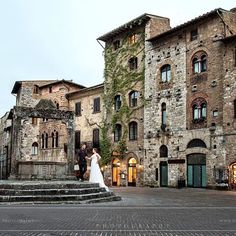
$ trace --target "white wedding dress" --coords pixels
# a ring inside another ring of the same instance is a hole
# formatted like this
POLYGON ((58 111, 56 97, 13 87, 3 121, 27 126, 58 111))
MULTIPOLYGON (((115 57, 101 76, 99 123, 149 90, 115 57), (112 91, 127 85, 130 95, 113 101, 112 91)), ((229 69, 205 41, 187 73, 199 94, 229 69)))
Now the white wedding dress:
POLYGON ((101 156, 100 155, 96 153, 97 154, 93 154, 89 159, 91 159, 91 164, 90 175, 89 182, 95 183, 99 183, 100 188, 101 187, 103 187, 107 190, 105 191, 109 191, 108 187, 105 185, 102 173, 101 172, 98 162, 101 158, 101 156))

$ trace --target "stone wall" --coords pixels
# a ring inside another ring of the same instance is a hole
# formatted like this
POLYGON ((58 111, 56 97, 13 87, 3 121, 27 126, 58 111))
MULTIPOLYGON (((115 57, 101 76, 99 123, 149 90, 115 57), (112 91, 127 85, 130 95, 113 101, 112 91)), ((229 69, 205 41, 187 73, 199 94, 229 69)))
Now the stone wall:
POLYGON ((225 75, 224 73, 223 100, 223 124, 224 136, 220 138, 222 139, 222 144, 225 148, 226 152, 225 153, 225 163, 224 161, 225 166, 229 167, 229 178, 231 182, 231 187, 236 188, 236 183, 233 179, 232 166, 230 165, 236 163, 236 147, 235 143, 236 137, 236 122, 234 102, 236 99, 236 92, 235 94, 236 88, 236 48, 235 37, 234 37, 228 41, 225 41, 225 51, 223 60, 224 64, 224 69, 225 75))
POLYGON ((100 128, 102 124, 104 108, 103 101, 103 86, 99 86, 98 88, 88 89, 83 90, 76 92, 78 93, 73 93, 72 97, 70 99, 70 108, 68 108, 72 111, 75 111, 75 105, 77 102, 81 102, 81 115, 75 116, 75 131, 80 131, 81 137, 81 144, 84 142, 88 143, 92 145, 93 139, 93 130, 96 129, 100 129, 100 128), (94 112, 94 99, 96 98, 100 98, 100 112, 94 112))
MULTIPOLYGON (((147 102, 144 112, 144 147, 145 151, 144 172, 144 181, 146 185, 155 185, 160 186, 160 162, 166 162, 168 167, 168 186, 176 186, 178 179, 183 178, 187 181, 187 155, 194 153, 201 153, 206 155, 206 170, 207 186, 211 187, 216 185, 216 178, 219 169, 228 169, 229 159, 235 162, 235 145, 232 144, 234 137, 235 128, 232 117, 232 110, 235 86, 235 64, 232 69, 232 63, 235 44, 226 50, 221 40, 225 33, 225 26, 222 22, 220 17, 216 16, 204 20, 188 27, 179 30, 173 34, 169 34, 146 43, 145 97, 147 102), (207 116, 205 121, 201 123, 193 123, 193 117, 192 102, 199 97, 204 98, 207 103, 207 116), (207 68, 206 72, 198 74, 193 74, 192 60, 194 55, 200 52, 205 52, 207 56, 207 68), (168 63, 171 67, 171 79, 168 83, 164 83, 160 80, 161 76, 160 72, 161 67, 168 63), (161 104, 166 102, 167 121, 165 131, 161 130, 161 104), (207 148, 187 148, 187 144, 194 139, 199 139, 205 142, 207 148), (168 157, 160 158, 160 146, 165 144, 168 148, 168 157), (196 40, 191 40, 190 36, 192 30, 197 28, 198 35, 196 40), (183 164, 171 164, 179 160, 183 160, 183 164), (232 133, 229 135, 224 132, 227 130, 232 133), (228 121, 223 125, 223 119, 228 121), (224 71, 226 71, 226 75, 224 79, 224 71), (223 66, 224 61, 227 65, 223 66), (229 151, 232 155, 228 154, 229 151)), ((233 19, 230 14, 228 18, 233 19)))
MULTIPOLYGON (((144 148, 146 152, 144 166, 144 182, 148 185, 159 185, 160 175, 160 171, 158 171, 158 176, 156 176, 156 169, 159 169, 160 161, 168 161, 168 158, 181 158, 176 151, 177 147, 181 148, 181 138, 183 135, 186 128, 186 50, 186 46, 184 36, 180 40, 178 34, 177 35, 161 39, 153 43, 149 42, 146 43, 146 59, 145 82, 145 97, 147 101, 144 113, 144 148), (171 79, 168 83, 161 80, 161 67, 167 64, 171 65, 171 79), (165 130, 162 129, 162 122, 161 107, 164 102, 166 105, 166 113, 167 121, 165 130), (162 145, 166 145, 168 149, 168 157, 164 158, 160 158, 160 148, 162 145)), ((177 173, 173 170, 178 169, 178 165, 172 165, 168 170, 169 178, 169 184, 174 185, 176 184, 177 173)))

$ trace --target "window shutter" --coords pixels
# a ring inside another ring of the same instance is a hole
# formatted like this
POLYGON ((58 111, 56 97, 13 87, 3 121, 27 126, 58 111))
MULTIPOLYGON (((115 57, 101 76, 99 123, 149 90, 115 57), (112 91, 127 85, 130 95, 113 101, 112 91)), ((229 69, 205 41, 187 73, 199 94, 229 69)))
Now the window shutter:
POLYGON ((81 139, 80 141, 81 136, 81 132, 80 131, 76 131, 75 134, 75 149, 79 149, 81 144, 81 139))
POLYGON ((75 113, 77 116, 81 115, 81 102, 77 102, 75 108, 75 113))

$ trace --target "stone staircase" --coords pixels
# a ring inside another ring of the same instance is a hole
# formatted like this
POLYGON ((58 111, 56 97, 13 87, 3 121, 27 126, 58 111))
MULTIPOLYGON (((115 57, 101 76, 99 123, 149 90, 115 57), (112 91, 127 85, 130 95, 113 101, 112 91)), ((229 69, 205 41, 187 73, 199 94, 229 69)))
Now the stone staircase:
POLYGON ((121 197, 117 196, 112 192, 108 192, 103 188, 99 187, 99 185, 95 183, 82 182, 74 181, 0 181, 0 204, 13 203, 25 203, 38 204, 45 203, 43 204, 60 203, 75 203, 79 204, 90 203, 104 202, 111 201, 117 201, 121 200, 121 197))

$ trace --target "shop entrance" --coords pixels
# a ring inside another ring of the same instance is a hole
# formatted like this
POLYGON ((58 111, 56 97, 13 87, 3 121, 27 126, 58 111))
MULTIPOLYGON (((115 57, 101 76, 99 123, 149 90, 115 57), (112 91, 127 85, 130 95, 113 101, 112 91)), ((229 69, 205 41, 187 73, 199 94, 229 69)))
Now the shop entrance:
POLYGON ((187 174, 188 178, 187 182, 189 187, 193 187, 200 188, 206 187, 206 155, 204 154, 197 153, 195 154, 191 154, 187 156, 187 174))
POLYGON ((137 166, 136 168, 137 162, 135 158, 130 158, 128 162, 128 186, 136 186, 137 170, 137 166))
POLYGON ((116 157, 113 161, 112 166, 112 185, 115 186, 120 186, 120 160, 117 158, 116 157))

